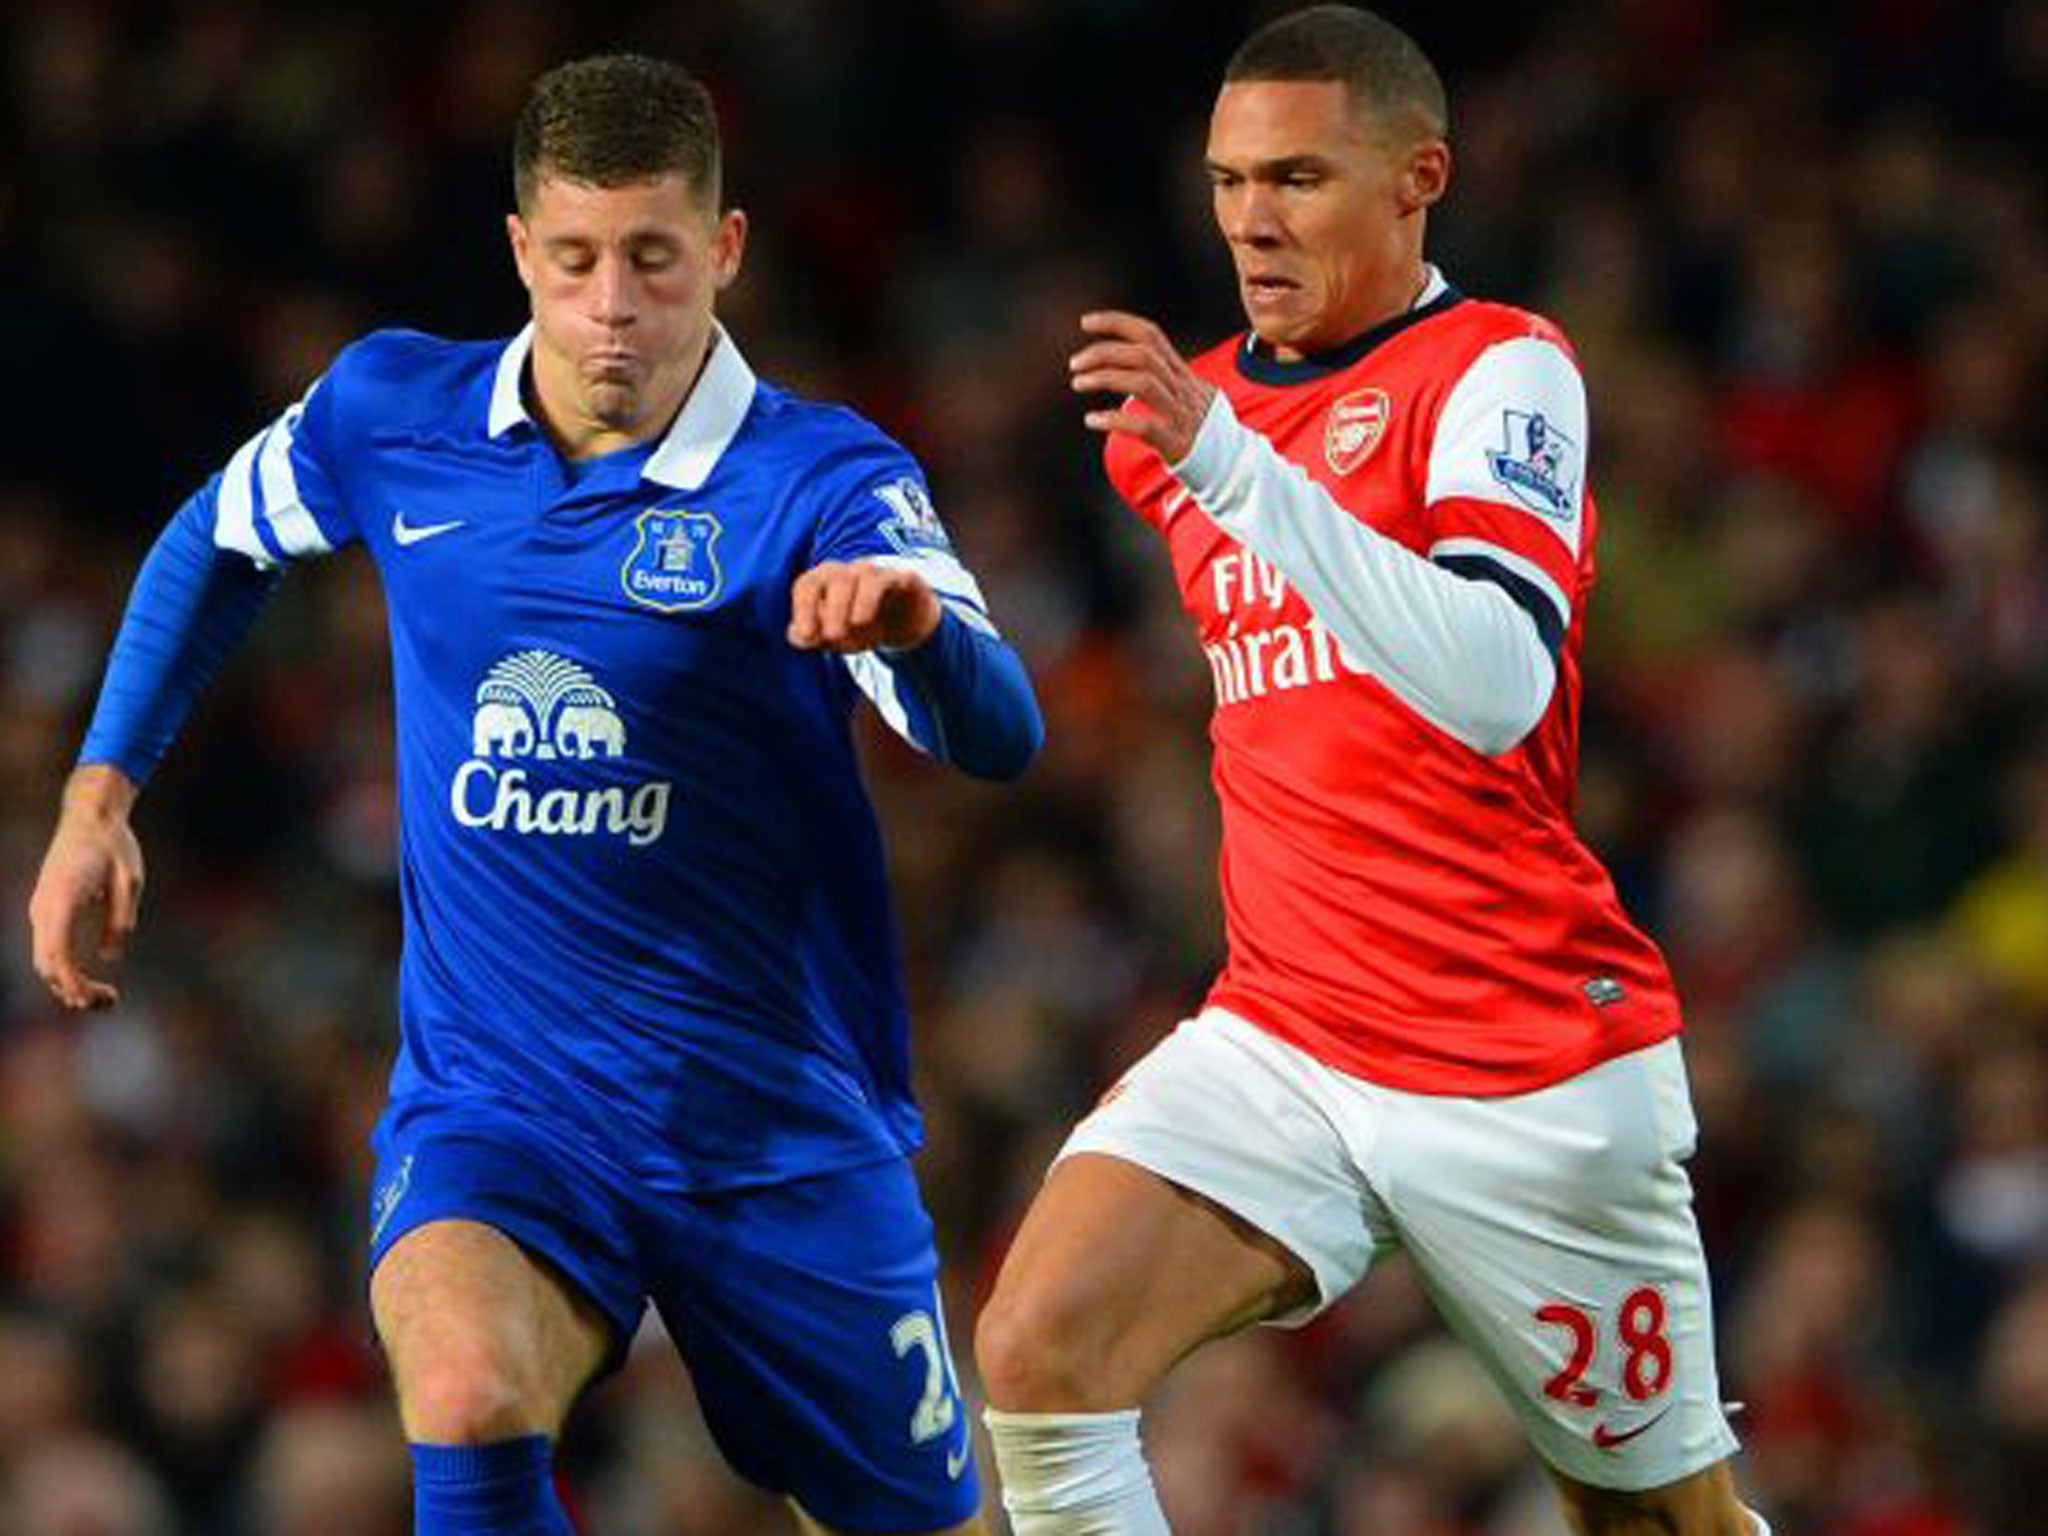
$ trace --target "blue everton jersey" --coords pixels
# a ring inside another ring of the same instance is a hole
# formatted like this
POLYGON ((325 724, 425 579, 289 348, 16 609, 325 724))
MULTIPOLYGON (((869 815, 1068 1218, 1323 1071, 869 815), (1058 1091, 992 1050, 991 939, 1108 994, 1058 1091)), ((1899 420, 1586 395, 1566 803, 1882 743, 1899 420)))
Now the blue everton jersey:
POLYGON ((858 774, 847 721, 862 690, 904 734, 919 738, 915 681, 893 657, 802 652, 786 642, 791 581, 820 560, 882 559, 920 570, 955 620, 992 635, 980 590, 952 553, 914 460, 855 413, 802 400, 758 380, 723 333, 673 427, 657 442, 578 464, 565 463, 527 414, 521 387, 531 337, 473 345, 387 331, 351 346, 305 398, 233 457, 215 490, 215 542, 269 566, 361 542, 379 566, 388 605, 397 707, 405 933, 394 1113, 423 1096, 478 1096, 539 1113, 590 1150, 658 1187, 697 1190, 788 1177, 910 1150, 921 1128, 909 1091, 905 1010, 878 834, 858 774))

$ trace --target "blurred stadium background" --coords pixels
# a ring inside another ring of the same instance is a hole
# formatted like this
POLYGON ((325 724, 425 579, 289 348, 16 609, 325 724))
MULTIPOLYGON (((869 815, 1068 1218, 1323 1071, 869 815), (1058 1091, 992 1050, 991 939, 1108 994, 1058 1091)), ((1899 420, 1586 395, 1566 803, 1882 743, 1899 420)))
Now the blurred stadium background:
MULTIPOLYGON (((956 1344, 1048 1153, 1094 1092, 1196 999, 1218 956, 1203 736, 1209 683, 1149 542, 1110 499, 1063 379, 1076 313, 1108 300, 1149 309, 1192 348, 1233 328, 1235 306, 1198 173, 1202 127, 1221 61, 1265 9, 1133 0, 731 0, 727 3, 262 4, 254 0, 11 0, 0 17, 0 838, 10 937, 0 949, 0 1530, 12 1536, 395 1536, 407 1529, 405 1468, 360 1305, 366 1137, 390 1046, 397 933, 385 641, 373 575, 356 556, 295 576, 188 730, 140 813, 153 881, 121 1011, 63 1020, 30 976, 20 914, 130 574, 161 518, 355 332, 386 323, 498 335, 522 312, 501 237, 510 121, 527 80, 569 53, 626 44, 683 58, 712 82, 727 120, 730 192, 755 218, 750 265, 726 318, 763 372, 863 406, 925 457, 944 513, 1039 680, 1052 743, 1023 788, 986 791, 871 742, 909 953, 931 1144, 921 1166, 951 1266, 956 1344)), ((1785 1536, 2015 1536, 2048 1530, 2048 422, 2048 7, 2022 0, 1725 5, 1706 0, 1570 0, 1517 13, 1389 3, 1450 77, 1460 171, 1433 247, 1455 282, 1555 314, 1578 340, 1593 396, 1605 576, 1592 615, 1582 821, 1680 974, 1704 1142, 1695 1177, 1720 1289, 1724 1371, 1749 1447, 1742 1478, 1785 1536)), ((1263 1333, 1199 1355, 1147 1420, 1179 1536, 1444 1536, 1556 1529, 1512 1422, 1394 1266, 1306 1333, 1263 1333)), ((644 1349, 587 1403, 564 1450, 565 1484, 591 1536, 744 1536, 786 1530, 781 1512, 725 1476, 664 1350, 644 1349)))

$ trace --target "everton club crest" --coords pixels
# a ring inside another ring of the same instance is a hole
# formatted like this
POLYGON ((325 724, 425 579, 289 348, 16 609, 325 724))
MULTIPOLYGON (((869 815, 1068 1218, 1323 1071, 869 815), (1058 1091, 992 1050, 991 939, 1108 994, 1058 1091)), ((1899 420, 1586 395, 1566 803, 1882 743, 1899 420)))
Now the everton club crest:
POLYGON ((723 578, 715 547, 723 529, 714 513, 655 509, 641 513, 635 520, 637 538, 621 569, 621 584, 632 601, 665 613, 692 611, 710 606, 721 594, 723 578))
POLYGON ((1326 424, 1325 449, 1326 460, 1337 475, 1347 475, 1365 461, 1380 443, 1391 414, 1391 403, 1386 391, 1377 387, 1367 387, 1347 394, 1337 399, 1330 408, 1326 424))

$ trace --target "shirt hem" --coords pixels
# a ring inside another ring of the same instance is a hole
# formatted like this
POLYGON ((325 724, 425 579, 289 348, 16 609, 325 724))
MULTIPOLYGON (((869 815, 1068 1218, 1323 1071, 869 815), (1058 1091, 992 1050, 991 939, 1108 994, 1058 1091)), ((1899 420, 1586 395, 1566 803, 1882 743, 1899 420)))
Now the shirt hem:
POLYGON ((1235 989, 1218 986, 1205 998, 1204 1007, 1224 1010, 1347 1076, 1395 1091, 1442 1097, 1508 1097, 1548 1088, 1616 1059, 1662 1042, 1682 1033, 1682 1019, 1674 1012, 1658 1011, 1574 1041, 1569 1048, 1536 1058, 1521 1056, 1488 1063, 1450 1062, 1421 1050, 1360 1048, 1341 1039, 1336 1029, 1286 1019, 1279 1010, 1235 989))

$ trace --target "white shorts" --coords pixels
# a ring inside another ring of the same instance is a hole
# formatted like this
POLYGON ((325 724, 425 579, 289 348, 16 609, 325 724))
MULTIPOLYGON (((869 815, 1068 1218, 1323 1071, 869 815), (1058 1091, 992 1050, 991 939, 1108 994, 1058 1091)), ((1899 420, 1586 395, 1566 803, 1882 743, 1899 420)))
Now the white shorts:
POLYGON ((1661 1487, 1728 1457, 1738 1446, 1719 1400, 1709 1288, 1684 1162, 1697 1139, 1682 1057, 1675 1039, 1606 1062, 1570 1080, 1523 1095, 1474 1099, 1398 1091, 1345 1075, 1238 1017, 1214 1008, 1184 1023, 1146 1056, 1075 1130, 1060 1152, 1114 1155, 1213 1200, 1285 1245, 1314 1272, 1318 1303, 1280 1322, 1296 1324, 1331 1304, 1361 1279, 1379 1254, 1404 1248, 1449 1328, 1474 1350, 1518 1412, 1540 1457, 1583 1484, 1627 1491, 1661 1487))

